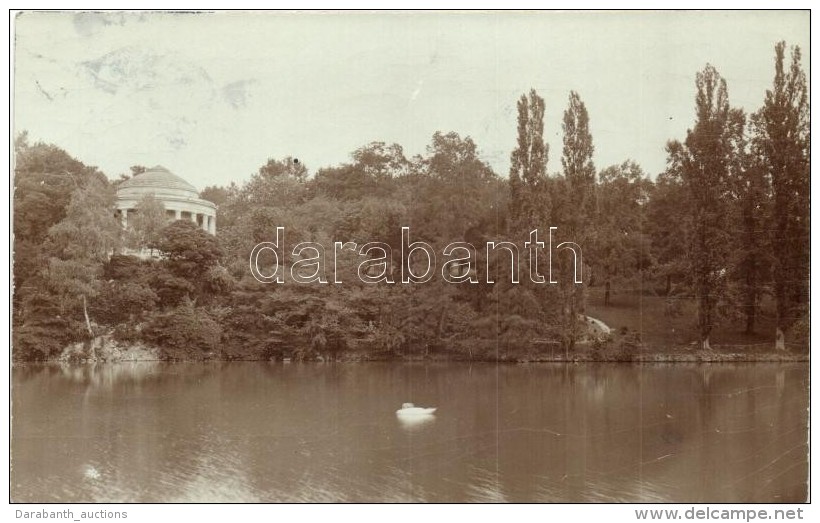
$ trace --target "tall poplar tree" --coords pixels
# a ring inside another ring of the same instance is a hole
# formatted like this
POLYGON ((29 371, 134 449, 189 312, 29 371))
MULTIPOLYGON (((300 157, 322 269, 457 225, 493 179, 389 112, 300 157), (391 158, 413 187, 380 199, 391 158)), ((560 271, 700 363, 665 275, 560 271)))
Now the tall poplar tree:
POLYGON ((772 273, 777 310, 776 349, 785 350, 785 332, 805 311, 808 301, 810 248, 809 215, 810 181, 810 121, 807 83, 805 74, 801 67, 801 53, 799 47, 792 48, 790 66, 785 65, 785 41, 775 45, 775 75, 772 89, 767 90, 763 107, 753 116, 754 146, 759 153, 770 181, 772 194, 771 221, 771 250, 773 257, 772 273))
POLYGON ((576 92, 572 91, 569 97, 569 105, 563 116, 563 146, 562 165, 567 184, 569 205, 567 215, 569 231, 574 237, 576 242, 580 239, 579 234, 583 234, 588 227, 589 222, 595 207, 594 195, 595 185, 595 168, 592 158, 594 147, 589 128, 589 117, 585 105, 576 92))
POLYGON ((730 109, 726 82, 712 65, 707 64, 703 71, 696 74, 696 121, 693 129, 688 130, 685 142, 671 141, 667 147, 671 168, 679 174, 689 194, 691 220, 688 232, 688 266, 698 305, 698 326, 701 348, 710 349, 710 335, 716 323, 716 308, 725 291, 727 255, 731 232, 727 218, 727 201, 733 140, 731 120, 736 117, 730 109))
MULTIPOLYGON (((561 237, 576 243, 582 248, 590 243, 592 223, 595 209, 595 168, 592 158, 594 147, 589 128, 589 117, 585 105, 576 92, 572 91, 569 97, 569 104, 563 115, 563 151, 561 160, 565 179, 565 196, 559 221, 563 227, 561 237)), ((564 304, 563 311, 563 329, 565 346, 570 350, 574 349, 575 341, 580 332, 579 314, 584 308, 583 300, 584 294, 583 284, 574 283, 574 271, 566 263, 570 258, 568 254, 563 254, 559 257, 561 269, 560 279, 564 304)))
MULTIPOLYGON (((547 176, 549 148, 543 137, 544 129, 545 102, 532 88, 528 94, 522 94, 517 104, 518 110, 517 144, 511 155, 511 164, 509 176, 510 192, 510 230, 519 240, 529 241, 529 232, 537 228, 541 241, 545 241, 557 209, 555 204, 560 198, 560 180, 547 176)), ((534 321, 552 337, 563 337, 562 319, 563 297, 555 286, 534 283, 529 277, 525 277, 520 287, 508 287, 504 290, 495 289, 501 297, 498 303, 504 303, 505 309, 530 321, 534 321)), ((531 275, 536 273, 542 277, 549 274, 550 256, 542 255, 537 258, 537 267, 530 267, 534 260, 527 256, 522 257, 521 263, 528 268, 524 271, 531 275)))
MULTIPOLYGON (((512 224, 516 229, 535 227, 549 215, 548 201, 545 197, 545 188, 546 168, 549 149, 543 138, 545 103, 533 88, 528 95, 522 95, 517 104, 518 109, 517 146, 511 154, 511 162, 509 178, 511 200, 510 204, 512 224)), ((526 232, 522 230, 515 232, 526 232)))

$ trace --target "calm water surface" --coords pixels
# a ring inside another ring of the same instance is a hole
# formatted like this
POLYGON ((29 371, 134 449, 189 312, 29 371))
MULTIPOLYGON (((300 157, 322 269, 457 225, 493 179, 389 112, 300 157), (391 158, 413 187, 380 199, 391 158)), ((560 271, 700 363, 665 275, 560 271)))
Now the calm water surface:
POLYGON ((648 365, 600 364, 563 365, 423 364, 129 363, 88 366, 26 366, 13 369, 11 494, 14 501, 504 501, 804 501, 807 497, 808 457, 808 364, 648 365), (405 401, 439 407, 434 418, 409 424, 398 419, 394 411, 405 401))

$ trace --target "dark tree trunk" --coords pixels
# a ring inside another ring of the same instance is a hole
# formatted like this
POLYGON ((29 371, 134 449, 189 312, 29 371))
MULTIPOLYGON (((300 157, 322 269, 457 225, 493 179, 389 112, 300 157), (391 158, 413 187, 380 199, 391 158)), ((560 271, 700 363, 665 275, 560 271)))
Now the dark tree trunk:
POLYGON ((605 287, 604 306, 609 306, 610 304, 610 287, 611 285, 609 279, 606 280, 605 287))
POLYGON ((756 307, 751 307, 747 314, 746 318, 746 322, 745 333, 748 334, 753 334, 755 330, 756 316, 756 307))
POLYGON ((758 255, 758 249, 756 231, 757 230, 754 212, 754 202, 750 196, 744 210, 744 223, 746 240, 745 251, 745 259, 741 265, 745 272, 745 293, 743 306, 746 319, 746 324, 745 333, 750 335, 754 333, 759 292, 758 271, 756 256, 758 255))
POLYGON ((447 307, 442 307, 442 308, 436 331, 436 339, 438 340, 442 338, 442 335, 446 321, 447 317, 447 307))
POLYGON ((753 334, 755 329, 757 306, 757 288, 756 265, 753 258, 749 262, 748 271, 746 275, 746 302, 745 306, 746 320, 745 334, 753 334))
POLYGON ((669 296, 671 292, 671 275, 667 275, 666 277, 666 281, 665 296, 669 296))

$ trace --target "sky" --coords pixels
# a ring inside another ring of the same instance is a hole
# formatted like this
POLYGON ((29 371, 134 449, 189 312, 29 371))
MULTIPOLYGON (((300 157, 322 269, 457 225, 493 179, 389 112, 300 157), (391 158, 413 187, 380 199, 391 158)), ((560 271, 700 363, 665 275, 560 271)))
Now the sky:
POLYGON ((516 100, 533 87, 545 100, 545 138, 550 146, 548 172, 559 172, 562 141, 561 120, 571 90, 577 91, 588 109, 597 169, 632 159, 653 177, 665 169, 667 140, 684 138, 694 120, 695 74, 710 62, 727 81, 730 103, 751 112, 759 108, 774 75, 774 44, 781 40, 800 46, 806 71, 809 63, 809 11, 703 12, 627 12, 253 13, 22 13, 15 20, 14 73, 14 130, 28 130, 30 140, 56 144, 86 164, 95 165, 113 179, 133 165, 163 165, 199 188, 245 181, 270 158, 296 157, 312 171, 350 161, 350 152, 374 140, 401 144, 407 157, 424 153, 435 131, 454 132, 473 138, 483 159, 501 176, 507 176, 510 154, 516 143, 516 100))

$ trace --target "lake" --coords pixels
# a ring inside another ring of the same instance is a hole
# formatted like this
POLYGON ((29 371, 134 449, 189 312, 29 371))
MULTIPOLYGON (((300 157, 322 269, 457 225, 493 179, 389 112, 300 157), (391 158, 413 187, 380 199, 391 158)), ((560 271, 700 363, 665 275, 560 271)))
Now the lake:
POLYGON ((543 364, 389 363, 329 364, 143 362, 78 366, 28 365, 13 368, 11 498, 18 502, 393 501, 501 501, 564 502, 568 501, 797 502, 807 499, 809 364, 543 364), (395 412, 404 401, 439 408, 434 416, 402 421, 395 412))

